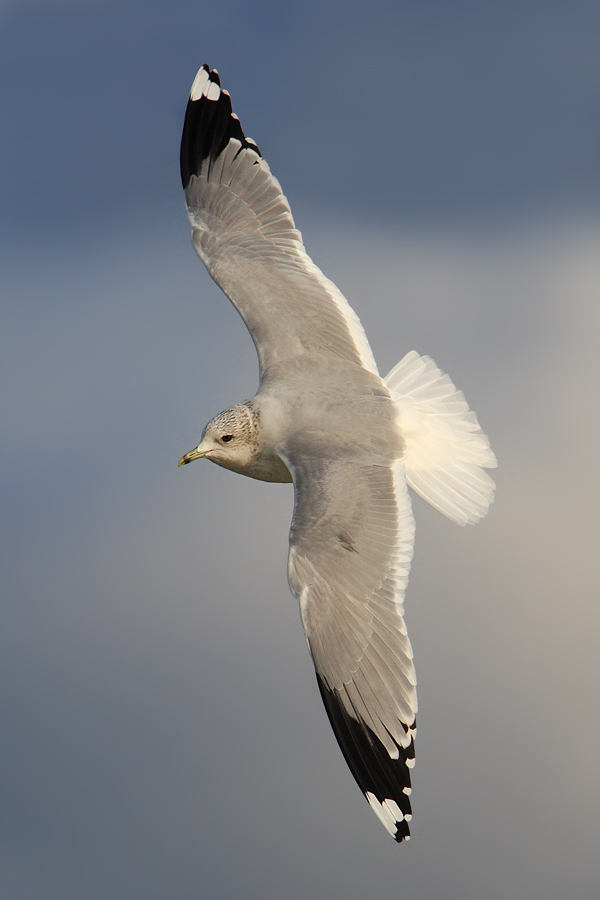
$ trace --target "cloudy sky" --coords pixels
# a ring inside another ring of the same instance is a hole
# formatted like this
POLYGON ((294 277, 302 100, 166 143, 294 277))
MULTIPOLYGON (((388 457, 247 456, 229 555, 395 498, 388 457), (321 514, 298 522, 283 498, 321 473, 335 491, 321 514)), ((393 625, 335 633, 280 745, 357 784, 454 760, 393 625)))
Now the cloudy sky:
POLYGON ((413 900, 595 900, 598 895, 599 608, 597 581, 598 411, 597 338, 600 315, 600 5, 594 0, 442 3, 239 0, 4 0, 0 3, 2 395, 2 590, 0 633, 0 896, 5 900, 188 900, 409 897, 413 900), (417 546, 406 608, 421 690, 412 843, 397 847, 368 808, 343 761, 321 705, 285 568, 292 489, 250 481, 201 462, 181 470, 175 465, 212 415, 256 390, 257 366, 250 336, 191 251, 178 170, 179 136, 190 84, 203 61, 218 68, 247 134, 255 138, 285 189, 313 259, 338 283, 362 319, 383 373, 411 348, 432 355, 474 406, 499 458, 497 501, 485 523, 462 530, 416 500, 417 546))

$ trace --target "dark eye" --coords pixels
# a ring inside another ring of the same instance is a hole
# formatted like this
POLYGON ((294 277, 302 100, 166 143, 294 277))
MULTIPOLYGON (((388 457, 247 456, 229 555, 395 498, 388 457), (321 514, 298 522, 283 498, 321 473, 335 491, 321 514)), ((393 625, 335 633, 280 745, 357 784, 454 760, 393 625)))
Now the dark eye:
POLYGON ((224 435, 221 439, 223 443, 227 443, 231 441, 233 439, 233 435, 229 434, 228 435, 224 435))

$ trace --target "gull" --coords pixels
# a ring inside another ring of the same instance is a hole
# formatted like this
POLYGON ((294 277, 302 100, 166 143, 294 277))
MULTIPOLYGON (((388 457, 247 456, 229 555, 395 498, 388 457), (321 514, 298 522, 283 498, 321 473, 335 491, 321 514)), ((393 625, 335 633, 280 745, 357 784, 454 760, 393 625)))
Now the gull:
POLYGON ((462 394, 430 358, 411 351, 382 379, 360 321, 340 291, 309 258, 280 185, 252 139, 246 137, 216 71, 203 64, 193 82, 186 111, 181 146, 181 171, 193 246, 211 276, 238 310, 255 343, 261 375, 257 395, 218 414, 205 427, 197 447, 183 456, 179 466, 200 458, 257 480, 294 484, 294 508, 289 539, 288 578, 292 594, 296 597, 325 710, 347 764, 373 811, 397 842, 410 839, 411 771, 414 765, 417 701, 413 654, 404 621, 403 603, 413 551, 415 527, 408 486, 442 513, 460 525, 478 522, 487 512, 496 486, 485 470, 498 464, 487 439, 462 394))

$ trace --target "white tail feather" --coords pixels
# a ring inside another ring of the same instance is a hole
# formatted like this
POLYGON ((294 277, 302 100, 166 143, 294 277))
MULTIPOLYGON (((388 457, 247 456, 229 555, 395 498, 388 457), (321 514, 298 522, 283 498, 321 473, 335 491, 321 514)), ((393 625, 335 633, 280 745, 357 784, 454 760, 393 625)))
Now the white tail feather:
POLYGON ((431 358, 411 351, 391 370, 384 380, 391 391, 399 409, 401 430, 406 442, 405 470, 407 482, 412 489, 443 514, 459 524, 474 523, 486 515, 493 500, 495 483, 484 469, 498 466, 487 436, 481 430, 475 413, 471 411, 461 392, 456 390, 450 378, 439 370, 431 358))

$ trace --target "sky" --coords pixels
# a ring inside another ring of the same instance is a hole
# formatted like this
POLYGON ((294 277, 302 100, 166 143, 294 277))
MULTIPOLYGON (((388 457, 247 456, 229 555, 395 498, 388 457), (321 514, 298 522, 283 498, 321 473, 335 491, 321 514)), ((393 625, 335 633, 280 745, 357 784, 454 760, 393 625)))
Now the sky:
POLYGON ((598 475, 597 337, 600 314, 600 6, 595 0, 389 3, 151 0, 4 0, 0 5, 0 172, 2 439, 1 497, 0 718, 0 896, 5 900, 143 900, 408 897, 412 900, 595 900, 600 892, 598 852, 599 626, 596 552, 598 475), (293 488, 256 482, 201 462, 177 469, 212 415, 256 391, 258 368, 250 335, 191 250, 178 169, 179 137, 190 85, 201 63, 217 67, 247 134, 256 140, 288 197, 310 255, 345 293, 364 325, 383 374, 411 349, 430 355, 466 394, 499 457, 497 501, 483 524, 462 530, 416 498, 417 542, 405 610, 416 659, 420 705, 410 844, 396 846, 371 812, 341 757, 320 700, 285 568, 293 488))

